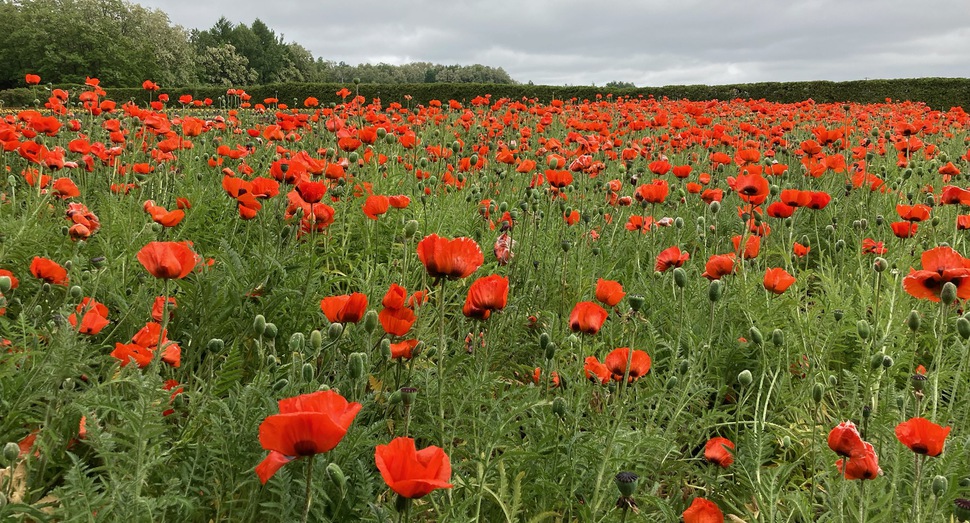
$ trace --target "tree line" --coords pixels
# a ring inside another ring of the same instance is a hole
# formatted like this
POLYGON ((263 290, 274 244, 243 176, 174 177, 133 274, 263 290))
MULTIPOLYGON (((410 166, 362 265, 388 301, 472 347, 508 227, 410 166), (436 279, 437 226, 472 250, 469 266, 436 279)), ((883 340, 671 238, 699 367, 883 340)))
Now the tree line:
POLYGON ((165 12, 122 0, 0 0, 0 90, 23 86, 25 74, 39 74, 45 83, 84 83, 87 76, 99 78, 104 86, 125 87, 138 86, 147 78, 163 86, 240 86, 286 82, 341 83, 357 79, 366 83, 516 83, 503 69, 480 65, 445 65, 423 62, 395 65, 385 63, 353 65, 317 57, 297 42, 288 42, 258 18, 249 24, 233 22, 223 17, 210 28, 189 30, 173 24, 165 12))

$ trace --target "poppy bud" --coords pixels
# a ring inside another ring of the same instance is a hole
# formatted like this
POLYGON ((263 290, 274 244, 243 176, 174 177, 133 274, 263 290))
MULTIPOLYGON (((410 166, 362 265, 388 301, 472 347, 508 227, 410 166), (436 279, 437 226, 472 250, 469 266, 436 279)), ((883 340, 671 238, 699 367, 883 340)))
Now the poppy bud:
POLYGON ((368 334, 372 334, 375 331, 378 324, 378 315, 377 311, 373 310, 368 310, 365 314, 363 320, 363 328, 368 334))
POLYGON ((685 222, 682 217, 677 216, 674 221, 674 225, 677 229, 681 229, 685 226, 685 222))
POLYGON ((878 352, 873 354, 870 361, 870 369, 874 371, 878 369, 882 364, 883 360, 885 356, 882 352, 878 352))
POLYGON ((301 372, 303 381, 306 383, 311 383, 314 378, 315 370, 313 364, 309 363, 305 363, 302 367, 301 372))
MULTIPOLYGON (((921 319, 919 314, 917 310, 912 310, 909 314, 907 318, 907 325, 911 331, 915 332, 919 330, 921 323, 921 319)), ((959 331, 959 320, 963 318, 958 318, 957 322, 959 331)), ((970 323, 967 323, 967 328, 970 329, 970 323)), ((968 330, 968 335, 970 335, 970 330, 968 330)))
POLYGON ((334 462, 330 462, 326 469, 327 474, 329 478, 339 489, 342 496, 346 489, 347 479, 339 466, 334 462))
POLYGON ((274 384, 272 388, 273 390, 278 392, 287 387, 289 383, 288 379, 284 378, 282 378, 274 384))
POLYGON ((479 161, 479 157, 477 154, 473 154, 470 158, 470 164, 472 167, 477 166, 479 161))
POLYGON ((680 267, 676 267, 673 271, 673 275, 674 281, 677 287, 682 289, 686 287, 688 280, 686 271, 680 267))
POLYGON ((331 323, 328 329, 328 339, 333 342, 337 340, 341 335, 343 331, 343 325, 339 323, 335 322, 331 323))
POLYGON ((886 355, 883 359, 882 364, 883 367, 888 369, 892 367, 894 363, 894 359, 890 356, 886 355))
POLYGON ((635 294, 630 294, 628 297, 628 302, 631 308, 635 313, 641 310, 645 302, 645 298, 643 295, 635 294))
POLYGON ((261 314, 257 314, 254 319, 253 328, 257 335, 262 336, 266 329, 266 318, 261 314))
POLYGON ((19 445, 15 442, 7 442, 4 447, 2 454, 5 464, 11 464, 19 457, 20 451, 19 445))
POLYGON ((266 339, 273 340, 277 337, 278 329, 274 323, 266 323, 265 328, 263 335, 266 339))
POLYGON ((867 405, 869 404, 863 406, 862 411, 862 418, 867 419, 871 417, 872 409, 871 405, 867 405))
POLYGON ((164 227, 162 224, 155 222, 154 221, 151 225, 152 232, 159 233, 163 231, 164 227))
POLYGON ((955 284, 949 281, 944 284, 942 289, 940 293, 940 297, 941 301, 944 305, 950 305, 957 300, 957 289, 955 284))
POLYGON ((43 293, 49 293, 51 290, 51 284, 46 282, 42 284, 41 288, 43 293))
POLYGON ((539 346, 540 350, 545 351, 547 347, 551 340, 550 334, 544 332, 540 334, 539 341, 539 346))
POLYGON ((876 225, 880 226, 884 224, 885 219, 883 215, 877 215, 875 219, 876 221, 876 225))
POLYGON ((824 385, 821 383, 814 383, 811 394, 813 401, 817 404, 821 402, 823 398, 824 392, 824 385))
POLYGON ((323 343, 321 331, 315 329, 311 332, 310 337, 310 345, 313 350, 316 351, 320 349, 323 343))
POLYGON ((366 354, 359 352, 354 352, 349 357, 349 364, 350 376, 353 380, 357 380, 363 377, 365 373, 366 361, 366 354))
POLYGON ((784 333, 781 329, 774 329, 772 332, 772 343, 777 347, 784 345, 785 338, 784 333))
POLYGON ((390 339, 385 338, 381 340, 380 347, 380 351, 381 357, 385 360, 389 360, 392 358, 391 343, 390 339))
POLYGON ((843 250, 845 246, 845 241, 840 239, 835 244, 835 252, 839 252, 843 250))
POLYGON ((834 319, 837 321, 841 321, 843 319, 844 315, 844 311, 840 309, 835 309, 833 312, 834 319))
POLYGON ((414 387, 402 387, 400 390, 401 398, 403 405, 407 407, 408 406, 412 405, 415 399, 418 392, 418 389, 414 387))
POLYGON ((737 379, 740 385, 745 387, 750 385, 753 381, 753 376, 750 370, 745 369, 738 374, 737 379))
POLYGON ((721 205, 718 201, 712 201, 709 205, 709 209, 712 214, 716 214, 719 212, 721 205))
POLYGON ((679 383, 679 380, 677 376, 671 376, 667 381, 665 385, 665 387, 667 391, 671 391, 675 389, 679 383))
POLYGON ((868 339, 871 334, 871 329, 870 325, 866 319, 860 319, 856 324, 858 336, 863 340, 868 339))
POLYGON ((723 292, 722 284, 720 280, 712 280, 709 286, 709 290, 708 294, 710 301, 715 302, 719 300, 722 296, 723 292))
POLYGON ((210 352, 221 352, 224 348, 225 345, 224 340, 217 338, 213 338, 208 341, 206 345, 206 350, 210 352))
POLYGON ((305 335, 301 332, 295 332, 290 336, 288 343, 289 350, 295 352, 300 352, 304 349, 305 343, 305 335))
POLYGON ((749 335, 753 343, 757 345, 762 345, 763 341, 763 335, 757 327, 753 326, 749 329, 749 335))
POLYGON ((970 321, 965 317, 959 317, 956 322, 957 331, 963 339, 970 339, 970 321))
POLYGON ((632 497, 636 490, 638 483, 639 476, 631 472, 621 472, 616 475, 614 479, 621 496, 625 498, 632 497))
POLYGON ((279 362, 275 355, 271 354, 266 357, 266 365, 272 367, 278 366, 279 362))
POLYGON ((829 375, 828 380, 829 386, 832 387, 836 387, 838 384, 838 378, 834 375, 829 375))
POLYGON ((12 287, 12 279, 8 276, 0 276, 0 293, 6 293, 10 291, 12 287))
POLYGON ((959 482, 959 486, 962 488, 966 488, 970 487, 970 477, 963 477, 959 482))
POLYGON ((567 404, 565 399, 558 395, 553 401, 552 406, 552 412, 556 415, 561 419, 565 418, 567 411, 567 404))
POLYGON ((552 360, 555 356, 556 352, 558 348, 555 343, 548 343, 544 351, 544 355, 547 360, 552 360))
POLYGON ((948 479, 944 476, 938 475, 933 478, 932 485, 931 489, 934 496, 938 498, 942 497, 947 492, 948 488, 948 479))
POLYGON ((689 368, 689 361, 685 359, 680 362, 678 370, 680 374, 685 374, 688 372, 689 368))

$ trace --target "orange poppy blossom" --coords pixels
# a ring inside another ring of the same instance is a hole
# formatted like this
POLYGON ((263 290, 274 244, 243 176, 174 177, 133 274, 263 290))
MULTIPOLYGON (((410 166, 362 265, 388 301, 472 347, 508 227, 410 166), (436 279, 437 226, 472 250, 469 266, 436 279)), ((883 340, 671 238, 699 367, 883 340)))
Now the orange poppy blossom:
POLYGON ((410 499, 423 497, 435 490, 451 488, 453 485, 449 483, 452 470, 449 456, 440 447, 430 446, 417 451, 413 438, 399 436, 386 445, 377 445, 375 449, 375 463, 388 487, 403 498, 410 499))
MULTIPOLYGON (((747 260, 756 258, 760 251, 761 241, 761 237, 757 235, 750 235, 745 241, 743 252, 743 259, 747 260)), ((738 235, 732 236, 732 242, 734 246, 734 252, 736 256, 741 255, 741 245, 742 236, 738 235)))
POLYGON ((735 448, 735 444, 727 438, 721 437, 713 437, 705 445, 704 457, 710 462, 715 464, 723 468, 727 468, 734 462, 734 457, 732 452, 735 448))
POLYGON ((410 339, 395 343, 391 343, 390 347, 391 351, 391 359, 404 359, 409 360, 414 357, 414 350, 420 342, 416 339, 410 339))
POLYGON ((863 254, 871 254, 882 255, 887 252, 883 242, 877 242, 870 238, 866 238, 862 240, 861 246, 863 254))
POLYGON ((95 335, 99 333, 102 329, 110 323, 107 318, 108 314, 108 308, 103 304, 89 297, 84 297, 81 302, 77 305, 75 313, 68 316, 68 322, 82 334, 95 335), (78 318, 80 315, 80 323, 78 318))
POLYGON ((717 504, 704 498, 695 498, 687 509, 682 514, 683 523, 724 523, 724 518, 723 513, 720 509, 717 504))
POLYGON ((784 268, 768 268, 765 273, 763 283, 765 289, 775 294, 783 294, 797 279, 788 273, 784 268))
POLYGON ((944 427, 936 424, 927 419, 920 417, 915 417, 896 425, 895 432, 897 439, 917 454, 927 455, 933 457, 939 456, 943 451, 946 438, 951 431, 951 427, 944 427))
POLYGON ((598 278, 595 291, 596 300, 609 307, 615 307, 626 295, 621 284, 615 281, 598 278))
POLYGON ((164 348, 161 354, 161 361, 175 368, 180 367, 181 347, 167 338, 167 329, 162 331, 160 323, 154 322, 149 322, 133 336, 129 344, 116 343, 115 348, 109 355, 119 360, 122 367, 126 366, 133 360, 139 368, 145 368, 150 364, 158 347, 160 337, 164 348))
POLYGON ((672 246, 660 252, 657 257, 655 265, 655 271, 660 272, 665 272, 670 269, 680 267, 689 260, 690 256, 688 252, 683 251, 677 246, 672 246))
POLYGON ((381 324, 386 333, 395 336, 405 336, 417 319, 413 309, 405 306, 407 292, 405 288, 393 282, 382 301, 383 308, 378 317, 381 324))
POLYGON ((651 366, 651 359, 645 351, 639 350, 633 350, 631 356, 631 351, 628 347, 616 348, 608 354, 604 360, 604 364, 609 371, 614 381, 622 382, 625 375, 627 375, 627 365, 629 360, 628 383, 633 383, 641 377, 649 373, 651 366))
POLYGON ((349 294, 326 297, 321 300, 320 305, 322 311, 330 322, 341 323, 358 323, 363 317, 366 312, 368 303, 366 295, 358 292, 349 294))
POLYGON ((793 254, 797 257, 801 258, 807 256, 812 247, 803 245, 797 242, 793 243, 793 254))
POLYGON ((284 465, 290 461, 303 457, 309 457, 332 450, 342 440, 356 416, 362 407, 361 403, 349 402, 334 390, 316 392, 279 400, 279 414, 271 415, 264 419, 259 428, 259 440, 262 447, 270 452, 267 456, 254 470, 263 485, 284 465))
POLYGON ((641 202, 654 204, 663 203, 669 194, 669 186, 666 180, 656 179, 647 184, 637 187, 635 194, 636 200, 641 202))
POLYGON ((182 279, 192 272, 202 258, 192 250, 189 242, 150 242, 139 250, 136 256, 138 260, 152 276, 162 279, 182 279))
POLYGON ((69 281, 66 269, 59 264, 49 259, 35 256, 32 260, 30 267, 31 274, 35 277, 43 280, 47 283, 54 285, 67 286, 69 281))
POLYGON ((909 238, 915 235, 918 230, 918 226, 916 222, 906 221, 900 221, 898 222, 892 222, 890 226, 895 236, 899 238, 909 238))
POLYGON ((923 252, 921 256, 922 270, 910 269, 910 273, 903 279, 903 289, 912 296, 919 299, 926 299, 936 302, 940 302, 940 293, 945 283, 950 281, 957 287, 957 297, 962 300, 970 299, 970 261, 949 246, 940 246, 923 252))
POLYGON ((570 328, 573 332, 580 332, 588 334, 596 334, 600 329, 608 316, 608 312, 596 303, 587 301, 583 301, 576 304, 571 312, 569 320, 570 328))
POLYGON ((732 253, 712 255, 705 265, 705 270, 702 276, 710 280, 715 280, 729 274, 733 274, 736 269, 736 254, 732 253))
POLYGON ((499 275, 491 275, 476 279, 470 287, 462 311, 465 316, 485 320, 490 316, 490 311, 504 309, 507 303, 509 287, 509 279, 499 275))
POLYGON ((470 238, 462 237, 451 239, 444 238, 432 233, 421 240, 417 246, 417 253, 420 260, 425 267, 429 275, 436 278, 444 278, 455 279, 464 278, 475 272, 484 263, 484 257, 481 249, 475 241, 470 238))

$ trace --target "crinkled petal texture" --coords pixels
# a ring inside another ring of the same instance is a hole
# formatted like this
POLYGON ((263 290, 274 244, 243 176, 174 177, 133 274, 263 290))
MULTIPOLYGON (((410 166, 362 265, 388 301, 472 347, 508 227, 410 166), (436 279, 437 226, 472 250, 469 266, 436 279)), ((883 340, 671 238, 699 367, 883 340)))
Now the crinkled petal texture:
POLYGON ((420 498, 437 489, 453 487, 449 482, 452 470, 449 457, 441 448, 433 446, 417 451, 413 438, 397 437, 387 445, 377 445, 375 452, 375 462, 384 480, 393 491, 405 498, 420 498))
POLYGON ((589 334, 596 334, 600 329, 608 316, 608 312, 597 304, 592 302, 579 302, 574 307, 570 315, 570 329, 575 332, 581 332, 589 334))
POLYGON ((595 296, 598 301, 610 307, 616 306, 624 297, 625 293, 621 284, 616 281, 598 278, 595 292, 595 296))
POLYGON ((704 498, 695 498, 691 504, 682 514, 684 523, 724 523, 724 516, 717 504, 704 498))
POLYGON ((706 443, 704 455, 707 460, 721 467, 726 468, 730 466, 734 461, 734 457, 731 451, 735 449, 735 444, 728 439, 723 437, 713 437, 706 443))
POLYGON ((616 381, 622 381, 626 371, 628 359, 630 361, 629 378, 630 382, 636 381, 639 377, 646 375, 649 371, 651 366, 651 359, 645 351, 639 350, 633 350, 631 357, 629 348, 628 347, 618 348, 610 352, 605 359, 605 364, 616 381))
POLYGON ((424 265, 429 275, 433 277, 464 278, 470 275, 478 269, 484 261, 483 253, 477 243, 470 238, 462 237, 450 240, 431 233, 417 244, 417 253, 420 260, 424 265))
POLYGON ((286 464, 294 459, 279 452, 275 451, 271 451, 255 469, 255 471, 261 482, 264 484, 280 469, 286 464))
POLYGON ((180 279, 185 277, 194 269, 200 258, 189 246, 187 242, 150 242, 137 253, 137 259, 151 275, 157 278, 168 279, 180 279))
POLYGON ((943 451, 945 441, 952 427, 944 427, 936 424, 927 419, 919 417, 915 417, 896 425, 895 432, 898 440, 917 454, 923 454, 933 457, 939 456, 943 451))
POLYGON ((861 436, 853 422, 849 421, 843 421, 831 431, 828 436, 828 447, 841 456, 850 456, 861 451, 863 444, 861 436))

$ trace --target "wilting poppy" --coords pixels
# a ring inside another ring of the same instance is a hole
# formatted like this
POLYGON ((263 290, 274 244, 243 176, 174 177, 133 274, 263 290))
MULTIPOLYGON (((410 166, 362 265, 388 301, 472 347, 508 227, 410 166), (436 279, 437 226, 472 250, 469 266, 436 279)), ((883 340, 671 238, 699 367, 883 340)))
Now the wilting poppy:
POLYGON ((724 523, 724 518, 723 513, 715 503, 704 498, 695 498, 687 509, 682 513, 683 523, 724 523))
POLYGON ((399 437, 394 439, 387 445, 377 445, 375 451, 375 463, 387 485, 401 497, 410 499, 422 497, 437 489, 453 488, 449 482, 452 470, 449 457, 440 447, 432 446, 417 451, 413 438, 399 437))
POLYGON ((463 315, 483 320, 488 318, 491 311, 506 308, 509 286, 508 278, 498 275, 491 275, 475 280, 469 289, 463 309, 463 315))
POLYGON ((596 300, 609 307, 614 307, 621 301, 626 294, 623 289, 622 285, 618 282, 611 280, 607 280, 598 278, 595 293, 596 300))
POLYGON ((355 293, 344 295, 333 296, 322 299, 320 303, 321 309, 330 322, 345 323, 357 323, 362 319, 367 309, 367 296, 356 291, 355 293))
POLYGON ((705 445, 704 457, 710 462, 715 464, 723 468, 727 468, 734 462, 734 457, 732 452, 735 448, 735 444, 727 438, 721 437, 713 437, 705 445))
POLYGON ((608 354, 604 361, 605 366, 610 372, 614 381, 623 381, 624 376, 627 372, 627 364, 629 359, 630 363, 628 377, 630 383, 647 374, 651 367, 651 359, 645 351, 639 350, 633 350, 631 357, 630 349, 625 347, 615 349, 608 354))
POLYGON ((940 302, 940 293, 944 284, 950 282, 957 286, 957 297, 963 300, 970 299, 970 261, 948 246, 940 246, 923 252, 921 256, 922 270, 912 270, 903 280, 903 287, 906 292, 919 299, 928 299, 936 302, 940 302))
POLYGON ((67 286, 69 281, 66 269, 57 263, 49 259, 41 257, 34 257, 30 266, 30 271, 33 276, 37 278, 42 279, 46 282, 55 285, 67 286))
POLYGON ((915 417, 896 425, 895 432, 897 439, 916 453, 935 457, 940 455, 943 451, 945 441, 952 427, 943 427, 921 417, 915 417))
POLYGON ((588 334, 596 334, 600 329, 608 316, 608 312, 603 308, 594 302, 585 301, 577 303, 571 313, 569 318, 570 328, 573 332, 582 332, 588 334))
POLYGON ((681 250, 678 246, 672 246, 660 252, 657 257, 655 267, 655 271, 660 272, 664 272, 672 268, 681 267, 690 257, 689 253, 681 250))
POLYGON ((266 418, 259 427, 259 438, 261 446, 271 452, 256 468, 256 472, 261 482, 265 484, 284 464, 296 458, 312 456, 332 450, 342 440, 362 405, 355 402, 351 403, 334 391, 329 390, 283 399, 278 402, 280 413, 266 418))
POLYGON ((766 290, 776 294, 781 294, 797 280, 783 268, 770 268, 766 270, 764 277, 763 284, 766 290))
POLYGON ((188 242, 151 242, 140 249, 136 256, 138 260, 150 274, 157 278, 168 279, 181 279, 191 273, 201 259, 189 246, 188 242))
POLYGON ((484 261, 483 253, 477 243, 470 238, 462 237, 451 239, 444 238, 432 233, 420 241, 417 246, 417 253, 420 260, 424 265, 429 275, 433 277, 464 278, 476 271, 484 261))

